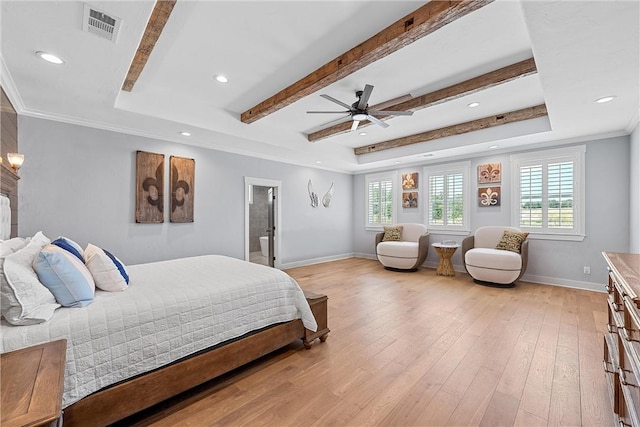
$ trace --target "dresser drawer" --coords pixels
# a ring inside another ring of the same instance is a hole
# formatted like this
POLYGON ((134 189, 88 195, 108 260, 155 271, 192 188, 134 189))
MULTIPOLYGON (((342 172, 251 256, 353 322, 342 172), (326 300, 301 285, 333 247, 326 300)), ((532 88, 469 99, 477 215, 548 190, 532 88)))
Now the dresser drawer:
POLYGON ((618 414, 620 413, 619 402, 623 399, 622 392, 619 381, 618 346, 618 336, 614 333, 605 333, 604 340, 604 353, 603 360, 605 375, 608 385, 610 400, 614 413, 618 414))

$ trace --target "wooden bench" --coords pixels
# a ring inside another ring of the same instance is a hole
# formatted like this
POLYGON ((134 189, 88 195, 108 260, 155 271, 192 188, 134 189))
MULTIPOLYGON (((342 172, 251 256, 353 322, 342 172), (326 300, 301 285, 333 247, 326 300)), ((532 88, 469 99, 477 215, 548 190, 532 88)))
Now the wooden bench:
POLYGON ((303 291, 306 299, 317 322, 318 328, 316 332, 311 331, 305 328, 305 336, 303 340, 305 348, 309 349, 316 338, 319 338, 321 342, 325 342, 330 331, 328 327, 327 304, 328 297, 326 295, 318 294, 307 291, 303 291))

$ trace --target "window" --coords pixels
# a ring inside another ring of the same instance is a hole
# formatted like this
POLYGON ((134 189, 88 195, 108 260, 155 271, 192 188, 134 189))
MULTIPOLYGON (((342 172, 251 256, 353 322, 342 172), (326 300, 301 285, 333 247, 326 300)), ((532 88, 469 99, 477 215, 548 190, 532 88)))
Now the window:
POLYGON ((368 175, 365 177, 366 187, 366 228, 375 229, 380 229, 386 225, 390 225, 395 223, 395 202, 394 191, 396 183, 396 173, 384 174, 368 175))
POLYGON ((530 233, 532 238, 568 240, 584 240, 584 162, 585 146, 573 147, 511 156, 512 174, 515 180, 513 190, 512 225, 530 233))
POLYGON ((469 161, 435 168, 429 167, 424 169, 427 184, 426 217, 426 223, 430 229, 467 233, 469 229, 469 190, 468 179, 470 166, 469 161))

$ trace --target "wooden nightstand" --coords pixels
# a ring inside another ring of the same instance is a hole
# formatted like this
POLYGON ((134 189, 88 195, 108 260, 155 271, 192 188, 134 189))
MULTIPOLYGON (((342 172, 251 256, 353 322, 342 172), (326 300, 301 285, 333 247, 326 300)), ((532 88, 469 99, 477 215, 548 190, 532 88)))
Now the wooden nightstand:
POLYGON ((305 333, 304 344, 307 349, 311 348, 312 341, 319 337, 321 342, 325 342, 330 331, 328 327, 327 304, 328 299, 326 295, 317 294, 307 291, 303 291, 306 299, 316 320, 318 327, 317 331, 315 332, 305 329, 305 333))
POLYGON ((1 354, 0 359, 1 370, 0 374, 2 411, 0 424, 4 427, 15 426, 41 426, 54 424, 60 419, 64 381, 64 377, 66 353, 66 340, 55 341, 1 354))

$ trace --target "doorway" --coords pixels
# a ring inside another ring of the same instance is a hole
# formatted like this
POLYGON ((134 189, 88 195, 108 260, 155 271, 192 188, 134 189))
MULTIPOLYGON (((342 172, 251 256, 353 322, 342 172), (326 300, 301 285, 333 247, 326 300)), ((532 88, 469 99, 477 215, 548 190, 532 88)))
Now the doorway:
POLYGON ((245 260, 256 263, 278 268, 280 264, 279 256, 280 240, 279 236, 280 226, 279 210, 280 204, 279 192, 281 183, 278 181, 255 178, 245 177, 245 260))

